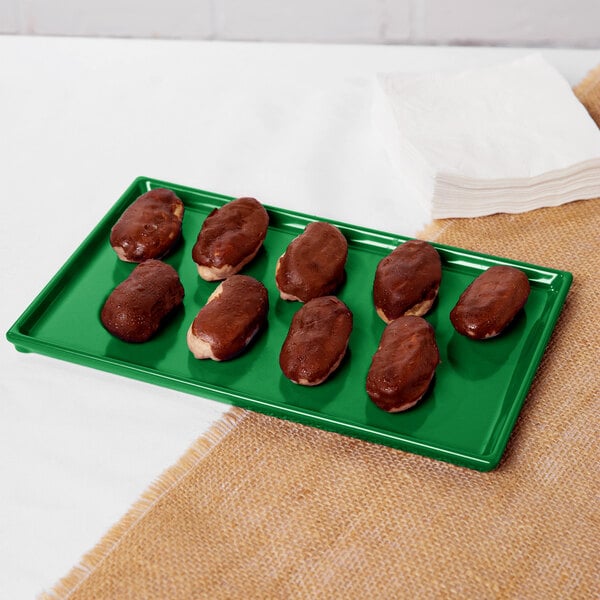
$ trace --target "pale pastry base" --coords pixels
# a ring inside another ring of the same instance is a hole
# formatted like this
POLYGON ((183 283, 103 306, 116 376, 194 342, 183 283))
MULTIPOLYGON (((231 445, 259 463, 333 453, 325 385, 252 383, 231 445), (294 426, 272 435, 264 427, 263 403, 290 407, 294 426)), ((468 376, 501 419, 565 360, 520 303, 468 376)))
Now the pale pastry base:
POLYGON ((253 252, 244 258, 241 262, 236 265, 225 265, 219 268, 215 267, 209 267, 202 265, 197 265, 198 274, 203 279, 207 281, 216 281, 223 280, 237 273, 256 256, 261 247, 263 242, 261 241, 253 252))
MULTIPOLYGON (((435 292, 433 299, 429 300, 425 300, 415 305, 406 311, 402 316, 423 316, 428 313, 432 306, 438 293, 439 287, 435 292)), ((388 325, 393 319, 389 319, 385 314, 382 308, 376 307, 376 311, 379 317, 388 325)))
MULTIPOLYGON (((303 302, 301 299, 291 294, 289 294, 283 291, 279 287, 276 282, 277 289, 279 290, 280 296, 283 300, 290 301, 294 301, 303 302)), ((281 255, 278 260, 276 265, 275 274, 275 278, 280 270, 280 265, 283 255, 281 255)), ((309 384, 301 384, 304 385, 311 385, 309 384)), ((299 381, 294 383, 300 383, 299 381)))
MULTIPOLYGON (((192 329, 193 323, 191 324, 188 330, 186 338, 188 347, 196 359, 210 359, 216 361, 221 361, 213 353, 210 343, 193 334, 192 329)), ((206 305, 220 296, 222 292, 222 284, 220 284, 212 293, 207 300, 206 305)))
MULTIPOLYGON (((210 359, 219 362, 223 360, 215 356, 211 345, 209 342, 194 334, 192 330, 193 326, 193 322, 187 332, 186 338, 188 347, 196 359, 210 359)), ((219 297, 222 293, 223 284, 221 283, 208 298, 205 306, 219 297)), ((244 346, 245 347, 249 344, 259 331, 260 327, 258 325, 250 334, 245 341, 244 346)))
POLYGON ((113 248, 119 259, 125 262, 135 262, 137 261, 133 261, 126 256, 124 251, 122 247, 120 246, 113 246, 113 248))

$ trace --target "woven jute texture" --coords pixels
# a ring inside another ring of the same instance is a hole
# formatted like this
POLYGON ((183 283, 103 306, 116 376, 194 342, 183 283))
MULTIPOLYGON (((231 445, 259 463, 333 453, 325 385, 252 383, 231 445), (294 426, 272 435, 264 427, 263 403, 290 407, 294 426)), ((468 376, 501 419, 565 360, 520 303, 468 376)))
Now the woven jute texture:
POLYGON ((581 83, 574 88, 574 92, 596 122, 600 124, 600 64, 588 74, 581 83))
POLYGON ((571 271, 575 280, 500 465, 493 472, 483 473, 235 408, 194 444, 180 461, 160 477, 112 530, 46 597, 82 599, 369 598, 518 598, 597 598, 600 585, 599 439, 599 346, 600 200, 588 200, 519 215, 436 221, 419 237, 571 271))

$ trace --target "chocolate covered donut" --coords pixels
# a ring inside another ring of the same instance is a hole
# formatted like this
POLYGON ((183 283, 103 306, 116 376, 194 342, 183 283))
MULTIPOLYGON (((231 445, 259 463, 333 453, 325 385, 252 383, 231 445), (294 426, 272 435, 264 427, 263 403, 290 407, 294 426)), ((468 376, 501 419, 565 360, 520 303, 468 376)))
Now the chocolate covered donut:
POLYGON ((266 324, 269 304, 267 290, 262 283, 251 277, 237 274, 228 278, 220 284, 211 295, 192 323, 187 334, 187 342, 190 350, 197 359, 212 359, 216 361, 230 360, 242 353, 258 333, 266 324))
POLYGON ((111 230, 110 239, 111 245, 121 260, 129 262, 141 262, 145 260, 162 258, 171 250, 180 237, 184 208, 183 202, 179 199, 173 191, 161 187, 150 191, 138 197, 123 213, 111 230))
POLYGON ((366 388, 369 397, 379 408, 392 413, 407 410, 416 404, 423 396, 429 387, 439 361, 439 354, 433 327, 420 316, 402 316, 392 321, 384 330, 378 348, 373 357, 367 377, 366 388))
POLYGON ((440 256, 435 248, 427 242, 415 239, 407 241, 400 245, 387 256, 380 261, 377 267, 373 287, 373 297, 377 314, 387 323, 403 315, 423 316, 429 311, 437 295, 442 275, 440 256))
POLYGON ((524 272, 512 266, 496 265, 487 269, 472 282, 461 295, 457 303, 450 313, 450 319, 455 329, 461 334, 475 339, 482 340, 499 335, 512 321, 525 304, 530 292, 530 283, 524 272))
POLYGON ((346 239, 338 228, 325 222, 312 222, 305 228, 304 232, 292 241, 277 262, 275 278, 282 299, 286 300, 306 302, 313 298, 335 293, 345 280, 345 264, 347 259, 348 247, 346 239))
POLYGON ((114 289, 104 304, 100 315, 102 324, 113 335, 127 342, 144 342, 151 338, 158 330, 165 317, 181 304, 184 296, 184 290, 177 273, 170 265, 155 259, 151 259, 138 264, 128 277, 114 289))
POLYGON ((256 256, 267 234, 269 219, 267 212, 260 202, 253 198, 243 197, 231 201, 220 208, 212 211, 205 220, 192 251, 192 257, 197 266, 199 276, 208 281, 222 280, 238 272, 256 256))
POLYGON ((294 316, 280 353, 279 361, 283 374, 295 383, 308 386, 320 385, 338 368, 346 352, 353 323, 352 313, 344 303, 334 296, 324 296, 310 300, 299 309, 294 316))

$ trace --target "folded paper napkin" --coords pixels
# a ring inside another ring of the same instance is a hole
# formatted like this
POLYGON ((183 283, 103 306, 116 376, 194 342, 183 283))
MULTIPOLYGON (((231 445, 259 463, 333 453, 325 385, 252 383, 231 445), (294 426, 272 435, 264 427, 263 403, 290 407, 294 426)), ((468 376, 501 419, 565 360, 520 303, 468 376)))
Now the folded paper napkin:
POLYGON ((452 73, 435 73, 423 75, 392 73, 378 75, 374 100, 374 124, 396 169, 415 191, 417 197, 429 206, 433 218, 482 216, 499 212, 518 213, 545 206, 555 206, 570 201, 600 196, 600 131, 561 74, 544 60, 540 53, 535 53, 509 63, 452 73))

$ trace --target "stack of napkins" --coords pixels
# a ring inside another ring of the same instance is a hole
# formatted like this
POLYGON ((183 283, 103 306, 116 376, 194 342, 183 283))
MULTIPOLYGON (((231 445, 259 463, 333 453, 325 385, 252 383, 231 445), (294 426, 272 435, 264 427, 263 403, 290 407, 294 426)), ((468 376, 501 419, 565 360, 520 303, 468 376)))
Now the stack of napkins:
POLYGON ((570 201, 600 196, 600 130, 577 99, 563 76, 537 52, 510 63, 452 73, 437 73, 420 75, 396 73, 382 74, 377 77, 374 110, 375 126, 381 135, 389 156, 403 178, 414 187, 418 198, 429 206, 433 218, 478 216, 500 212, 522 212, 545 206, 554 206, 570 201))

